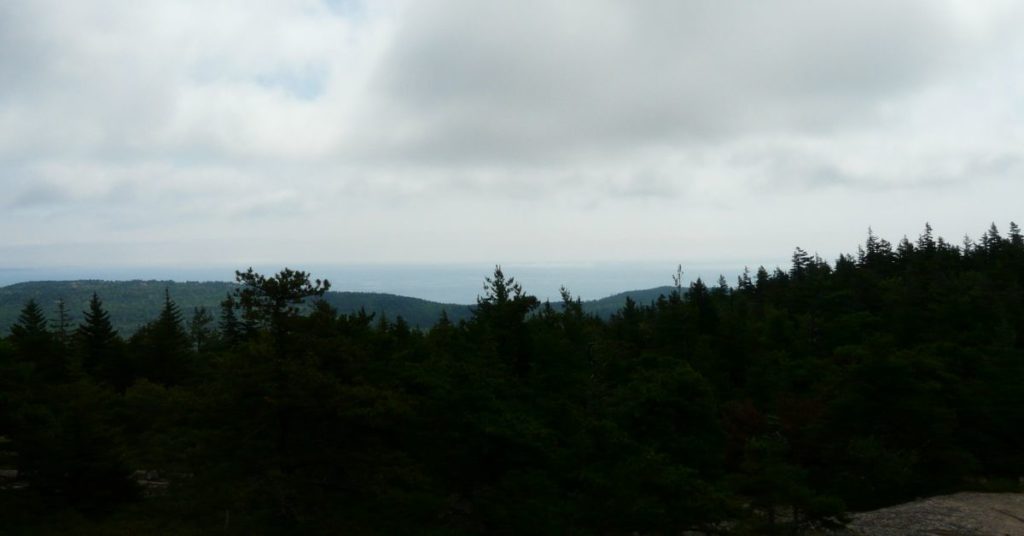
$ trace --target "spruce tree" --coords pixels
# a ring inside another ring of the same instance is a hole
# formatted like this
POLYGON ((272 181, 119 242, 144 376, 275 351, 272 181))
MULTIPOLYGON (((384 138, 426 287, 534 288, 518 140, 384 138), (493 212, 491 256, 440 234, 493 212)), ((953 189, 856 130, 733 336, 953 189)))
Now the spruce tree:
POLYGON ((805 275, 812 261, 811 256, 806 251, 799 247, 796 247, 792 256, 790 275, 795 279, 800 279, 805 275))
POLYGON ((57 315, 54 321, 54 325, 55 335, 57 339, 61 344, 66 346, 69 341, 69 331, 71 324, 71 320, 67 308, 66 303, 63 298, 59 298, 57 302, 57 315))
POLYGON ((931 253, 935 251, 936 247, 936 242, 933 236, 933 230, 930 224, 926 222, 924 231, 919 237, 917 243, 917 249, 922 250, 927 253, 931 253))
POLYGON ((234 298, 229 293, 220 304, 221 308, 219 326, 221 337, 228 346, 234 346, 241 342, 243 336, 241 323, 239 321, 236 313, 237 303, 234 298))
POLYGON ((750 276, 750 272, 749 267, 745 266, 743 271, 741 275, 737 279, 737 289, 744 291, 749 291, 753 289, 753 284, 752 280, 750 276))
POLYGON ((1015 222, 1011 222, 1009 228, 1009 238, 1010 244, 1014 247, 1019 248, 1024 247, 1024 236, 1022 236, 1021 229, 1015 222))
POLYGON ((998 253, 1002 244, 1002 238, 994 221, 982 236, 981 241, 981 247, 990 255, 998 253))
POLYGON ((192 319, 189 324, 189 329, 194 349, 197 353, 201 353, 206 349, 214 334, 210 326, 213 324, 213 318, 205 307, 197 307, 193 309, 192 319))
POLYGON ((759 266, 755 278, 755 288, 759 291, 765 290, 770 280, 770 277, 768 272, 764 266, 759 266))
POLYGON ((82 371, 101 381, 121 390, 125 389, 130 382, 132 373, 125 358, 120 338, 112 325, 109 314, 104 308, 102 302, 96 293, 93 293, 87 310, 83 312, 83 321, 76 330, 75 337, 82 371))
POLYGON ((173 385, 183 382, 190 374, 190 339, 184 327, 182 314, 179 307, 170 297, 169 290, 165 289, 164 305, 158 318, 141 330, 141 344, 146 349, 143 357, 144 369, 140 372, 152 381, 166 385, 173 385))
POLYGON ((11 328, 12 341, 23 339, 48 335, 47 324, 44 314, 40 306, 36 303, 34 299, 30 299, 22 309, 16 322, 11 328))
POLYGON ((512 277, 506 278, 500 266, 496 266, 493 277, 485 278, 484 296, 477 299, 477 304, 472 313, 479 325, 484 326, 494 338, 496 349, 500 359, 512 367, 516 374, 521 377, 526 375, 530 367, 529 337, 526 328, 525 321, 528 314, 541 304, 536 297, 524 294, 520 284, 512 277))
POLYGON ((16 322, 10 329, 11 333, 10 340, 14 347, 18 356, 22 361, 31 363, 44 378, 51 380, 62 377, 66 371, 63 353, 56 343, 54 336, 47 328, 47 322, 42 309, 34 300, 30 299, 22 309, 16 322))

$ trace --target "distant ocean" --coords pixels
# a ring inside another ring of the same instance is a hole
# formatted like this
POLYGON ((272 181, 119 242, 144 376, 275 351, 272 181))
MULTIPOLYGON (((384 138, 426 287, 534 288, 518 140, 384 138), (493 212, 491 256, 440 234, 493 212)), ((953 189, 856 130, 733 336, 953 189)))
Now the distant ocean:
MULTIPOLYGON (((290 265, 289 268, 307 271, 315 278, 327 278, 335 291, 382 292, 448 303, 473 303, 482 292, 484 279, 493 273, 494 265, 479 264, 429 265, 406 264, 348 265, 309 264, 305 265, 290 265)), ((677 264, 645 262, 644 263, 502 264, 503 272, 522 284, 524 291, 541 299, 559 300, 559 287, 564 285, 574 295, 587 300, 600 298, 625 291, 672 285, 677 264)), ((90 279, 119 280, 229 281, 234 280, 234 270, 241 267, 115 267, 0 268, 0 287, 26 281, 90 279)), ((719 264, 683 265, 684 281, 688 283, 699 277, 712 286, 723 274, 730 285, 734 285, 744 265, 730 266, 719 264)), ((277 272, 282 266, 253 265, 254 270, 268 275, 277 272)))

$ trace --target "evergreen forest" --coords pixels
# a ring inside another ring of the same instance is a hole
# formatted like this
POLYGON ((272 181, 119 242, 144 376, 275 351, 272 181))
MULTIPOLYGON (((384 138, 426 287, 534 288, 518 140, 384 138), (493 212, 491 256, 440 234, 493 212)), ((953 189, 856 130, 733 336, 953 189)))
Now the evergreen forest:
POLYGON ((966 489, 1018 491, 1024 468, 1024 235, 1014 223, 1004 235, 993 225, 977 240, 948 243, 926 226, 919 237, 893 243, 871 233, 855 253, 828 262, 797 247, 789 266, 746 272, 735 281, 685 283, 680 269, 670 290, 649 304, 630 300, 609 317, 586 311, 567 288, 560 303, 542 303, 499 267, 484 278, 484 292, 464 319, 441 315, 430 329, 365 311, 341 313, 323 299, 331 283, 289 268, 272 275, 240 270, 218 308, 182 309, 168 288, 157 316, 128 336, 116 330, 98 292, 83 311, 51 310, 30 299, 0 343, 0 532, 14 534, 678 534, 806 534, 843 524, 846 514, 924 496, 966 489))

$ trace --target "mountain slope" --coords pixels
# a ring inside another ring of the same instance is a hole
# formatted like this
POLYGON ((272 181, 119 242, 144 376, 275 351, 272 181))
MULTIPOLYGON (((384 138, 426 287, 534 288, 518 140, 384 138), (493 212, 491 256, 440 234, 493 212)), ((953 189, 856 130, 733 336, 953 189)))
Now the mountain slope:
MULTIPOLYGON (((97 293, 110 315, 115 328, 127 335, 158 316, 166 289, 188 318, 194 307, 206 307, 215 318, 219 313, 219 304, 237 285, 227 282, 185 282, 144 280, 120 281, 81 280, 77 281, 45 281, 21 283, 0 288, 0 332, 5 334, 16 320, 21 309, 29 299, 35 299, 51 319, 57 317, 57 301, 63 299, 73 327, 79 322, 92 294, 97 293)), ((395 320, 400 315, 412 326, 423 328, 432 326, 444 310, 453 322, 470 318, 472 305, 440 303, 416 298, 383 293, 351 292, 328 292, 324 299, 341 313, 350 314, 363 310, 395 320)), ((620 293, 605 298, 583 302, 583 308, 588 313, 607 318, 624 305, 627 295, 640 304, 647 304, 672 291, 673 287, 659 287, 620 293)))
POLYGON ((662 286, 649 289, 633 290, 620 293, 596 300, 586 301, 582 304, 585 312, 599 316, 606 319, 619 310, 625 305, 627 297, 630 298, 639 305, 648 305, 652 302, 656 301, 660 296, 667 296, 676 289, 671 286, 662 286))

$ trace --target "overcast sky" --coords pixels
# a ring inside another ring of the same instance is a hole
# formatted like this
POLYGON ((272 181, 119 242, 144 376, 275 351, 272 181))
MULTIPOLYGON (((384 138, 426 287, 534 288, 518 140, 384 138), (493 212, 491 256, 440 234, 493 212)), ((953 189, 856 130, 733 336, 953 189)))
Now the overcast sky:
POLYGON ((979 0, 579 1, 256 1, 3 0, 0 14, 0 266, 372 263, 662 261, 738 265, 785 259, 796 245, 830 258, 861 243, 869 226, 886 238, 916 237, 926 221, 951 240, 1024 218, 1024 2, 979 0))

